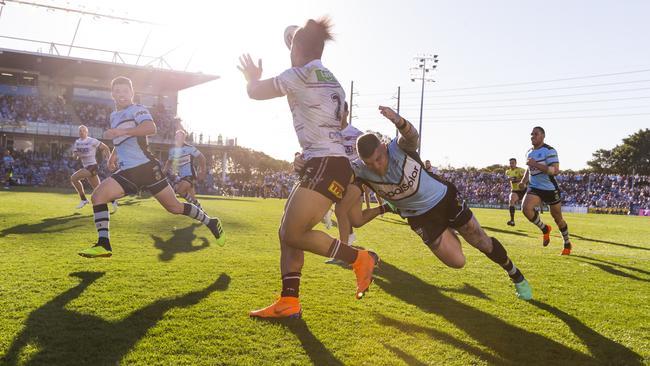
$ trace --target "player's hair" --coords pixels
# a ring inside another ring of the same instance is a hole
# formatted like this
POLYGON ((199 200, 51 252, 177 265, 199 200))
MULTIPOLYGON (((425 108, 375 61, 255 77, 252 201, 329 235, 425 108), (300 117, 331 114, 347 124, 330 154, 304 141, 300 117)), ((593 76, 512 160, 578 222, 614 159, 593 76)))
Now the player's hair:
POLYGON ((127 85, 133 90, 132 80, 124 76, 118 76, 111 81, 111 89, 116 85, 127 85))
POLYGON ((516 158, 510 158, 509 161, 515 161, 516 163, 516 158))
POLYGON ((181 133, 185 136, 189 135, 187 133, 187 132, 181 129, 177 129, 179 130, 176 130, 175 134, 181 133))
POLYGON ((347 102, 348 101, 344 102, 343 111, 345 112, 349 112, 349 106, 347 102))
POLYGON ((330 17, 325 16, 316 20, 312 19, 308 20, 305 25, 296 32, 293 39, 293 44, 299 44, 303 54, 306 58, 313 59, 321 59, 325 42, 334 39, 334 38, 331 32, 332 24, 330 17))
POLYGON ((78 130, 79 129, 83 128, 88 129, 87 126, 86 126, 82 124, 78 126, 78 130))
POLYGON ((378 146, 380 146, 381 142, 377 136, 373 133, 367 133, 360 136, 357 140, 357 151, 359 155, 362 159, 365 158, 369 158, 374 153, 378 146))
POLYGON ((544 128, 543 128, 540 126, 535 126, 533 129, 533 130, 538 129, 540 132, 541 130, 541 133, 545 135, 545 131, 544 128))

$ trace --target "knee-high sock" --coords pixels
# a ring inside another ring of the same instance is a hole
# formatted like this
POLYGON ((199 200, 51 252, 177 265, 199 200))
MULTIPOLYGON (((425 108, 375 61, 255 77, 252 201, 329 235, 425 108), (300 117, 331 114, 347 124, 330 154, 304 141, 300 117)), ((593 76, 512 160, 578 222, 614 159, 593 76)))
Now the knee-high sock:
POLYGON ((532 219, 529 220, 534 224, 544 233, 546 233, 546 224, 543 223, 537 211, 535 211, 532 219))
POLYGON ((95 224, 98 234, 98 240, 97 245, 103 246, 106 250, 111 250, 110 242, 109 229, 109 213, 107 204, 93 205, 94 218, 95 224))
POLYGON ((511 221, 514 221, 515 210, 515 206, 510 206, 509 208, 511 221))
POLYGON ((508 256, 506 249, 502 245, 496 238, 491 237, 493 248, 490 253, 484 253, 488 258, 502 267, 508 274, 511 279, 514 283, 518 283, 524 280, 524 277, 520 270, 513 263, 508 256))
POLYGON ((183 203, 184 206, 183 215, 190 217, 196 220, 201 222, 205 225, 208 225, 211 219, 205 212, 196 206, 192 204, 188 203, 183 203))
POLYGON ((568 225, 562 228, 559 228, 563 237, 564 243, 564 247, 567 248, 571 248, 571 245, 569 236, 568 225))

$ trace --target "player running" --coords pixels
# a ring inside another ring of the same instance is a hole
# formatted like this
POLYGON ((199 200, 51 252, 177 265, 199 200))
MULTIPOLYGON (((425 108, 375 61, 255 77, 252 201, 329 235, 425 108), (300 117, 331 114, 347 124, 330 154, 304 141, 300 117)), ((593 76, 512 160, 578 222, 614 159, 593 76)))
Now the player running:
MULTIPOLYGON (((81 160, 82 168, 73 173, 70 179, 71 183, 79 195, 80 199, 80 203, 75 208, 80 209, 89 203, 85 195, 84 188, 81 180, 86 179, 94 190, 100 183, 100 179, 98 175, 98 165, 96 159, 96 153, 99 148, 105 161, 108 161, 110 154, 110 149, 102 142, 92 137, 88 137, 88 128, 84 125, 80 125, 78 129, 79 137, 73 145, 73 155, 75 159, 81 160)), ((114 214, 117 210, 117 200, 112 201, 113 209, 114 214)))
MULTIPOLYGON (((358 152, 361 159, 353 162, 352 166, 357 178, 357 184, 365 184, 372 188, 377 194, 395 206, 401 216, 406 218, 412 230, 416 232, 435 255, 446 265, 453 268, 464 267, 465 259, 460 242, 454 231, 455 230, 470 244, 479 250, 505 270, 514 284, 517 296, 526 301, 532 299, 532 289, 523 275, 508 256, 506 250, 496 238, 488 237, 454 185, 426 172, 425 167, 417 153, 419 134, 411 124, 388 107, 379 106, 380 112, 396 126, 402 136, 393 140, 387 145, 381 142, 375 134, 364 134, 357 141, 358 152)), ((362 211, 353 207, 352 221, 355 227, 363 225, 382 212, 382 207, 362 211)), ((350 194, 358 198, 361 193, 360 187, 350 187, 350 194)))
POLYGON ((531 140, 533 147, 527 153, 527 161, 528 169, 520 183, 524 184, 528 183, 528 189, 523 201, 522 210, 525 216, 543 232, 543 246, 547 246, 550 242, 550 234, 552 227, 543 223, 535 207, 540 206, 544 203, 549 205, 551 214, 561 233, 564 241, 564 248, 560 255, 570 255, 572 247, 569 236, 568 226, 562 215, 561 208, 561 193, 555 177, 560 172, 558 155, 555 149, 544 143, 545 132, 542 127, 536 126, 531 133, 531 140))
POLYGON ((515 158, 509 158, 509 168, 505 172, 511 186, 511 192, 509 196, 509 203, 510 221, 507 222, 507 225, 511 226, 515 226, 514 216, 515 214, 515 206, 517 202, 523 200, 525 193, 526 193, 525 186, 520 183, 526 171, 525 169, 517 167, 517 162, 515 158))
POLYGON ((169 156, 162 171, 167 172, 171 169, 179 177, 179 181, 174 185, 174 191, 188 202, 193 204, 199 208, 202 207, 196 198, 195 185, 195 181, 204 181, 207 170, 207 165, 205 156, 195 147, 185 142, 187 136, 186 132, 182 130, 177 130, 175 136, 175 146, 169 150, 169 156), (195 159, 199 160, 198 161, 199 170, 197 174, 194 166, 195 159))
POLYGON ((321 62, 325 42, 332 39, 330 19, 323 18, 316 21, 311 19, 302 27, 294 26, 286 45, 291 49, 291 68, 273 78, 262 80, 262 60, 256 65, 248 54, 240 58, 240 69, 248 82, 247 91, 250 99, 263 100, 286 96, 292 113, 295 131, 307 162, 301 172, 301 179, 290 195, 285 208, 279 231, 281 258, 282 291, 279 299, 270 306, 250 313, 252 317, 276 318, 301 316, 302 310, 299 299, 299 287, 305 251, 341 260, 352 265, 357 281, 356 298, 361 299, 370 286, 375 265, 379 260, 373 252, 353 248, 321 231, 312 230, 333 203, 341 200, 353 175, 341 139, 340 124, 345 98, 345 92, 335 77, 321 62))
POLYGON ((119 167, 111 176, 100 183, 91 196, 94 214, 94 221, 99 236, 96 245, 78 252, 81 256, 91 258, 112 256, 109 232, 109 215, 107 202, 128 195, 136 194, 143 189, 147 189, 168 212, 188 216, 206 225, 215 237, 219 245, 223 244, 225 237, 219 218, 211 218, 202 210, 192 204, 179 202, 173 190, 163 175, 159 163, 149 151, 147 136, 156 134, 157 130, 151 114, 143 105, 133 104, 134 91, 131 80, 125 77, 116 77, 111 84, 111 92, 117 108, 110 116, 110 129, 106 130, 104 137, 113 140, 114 149, 109 158, 108 167, 112 171, 119 167))

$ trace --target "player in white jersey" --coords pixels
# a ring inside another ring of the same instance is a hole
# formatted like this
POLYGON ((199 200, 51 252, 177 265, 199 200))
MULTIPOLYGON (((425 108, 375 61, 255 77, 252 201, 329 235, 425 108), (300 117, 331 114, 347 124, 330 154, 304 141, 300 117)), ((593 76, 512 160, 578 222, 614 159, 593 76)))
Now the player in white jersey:
POLYGON ((339 259, 351 264, 357 278, 356 299, 362 298, 372 282, 372 276, 378 257, 373 253, 347 246, 324 232, 313 229, 333 203, 341 200, 353 176, 341 139, 340 122, 345 100, 345 92, 335 77, 321 62, 325 41, 332 39, 329 18, 324 18, 317 21, 311 19, 302 27, 295 27, 286 44, 290 47, 292 67, 274 78, 260 80, 262 72, 262 62, 254 63, 250 55, 243 55, 240 59, 240 69, 248 82, 247 91, 250 99, 263 100, 286 96, 293 116, 293 124, 307 163, 301 173, 301 180, 291 194, 285 208, 279 231, 281 254, 282 291, 279 299, 270 306, 250 313, 251 317, 276 318, 301 316, 302 310, 298 297, 301 272, 304 261, 304 251, 339 259))
MULTIPOLYGON (((100 183, 100 179, 98 175, 98 165, 96 159, 96 153, 98 148, 102 153, 104 160, 108 160, 110 154, 110 150, 107 145, 92 137, 88 136, 88 128, 84 125, 80 125, 78 129, 79 137, 75 142, 72 148, 74 158, 81 161, 82 168, 73 173, 70 179, 71 183, 79 195, 81 201, 75 208, 80 209, 89 203, 85 195, 84 188, 81 180, 86 179, 94 190, 100 183)), ((113 201, 114 213, 117 209, 117 201, 113 201)))

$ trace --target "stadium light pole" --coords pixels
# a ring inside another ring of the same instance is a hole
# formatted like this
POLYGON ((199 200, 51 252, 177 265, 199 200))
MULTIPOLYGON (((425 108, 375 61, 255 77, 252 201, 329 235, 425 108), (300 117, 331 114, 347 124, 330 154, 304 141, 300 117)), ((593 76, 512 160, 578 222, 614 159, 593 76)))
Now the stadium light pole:
POLYGON ((431 72, 437 68, 438 58, 438 54, 435 55, 425 55, 414 57, 414 62, 416 60, 417 66, 411 68, 411 72, 418 72, 418 74, 421 69, 421 76, 412 76, 410 81, 414 82, 417 80, 421 80, 421 100, 420 107, 419 130, 420 138, 418 142, 418 147, 417 151, 420 155, 422 136, 423 108, 423 102, 425 82, 434 82, 436 81, 426 75, 431 72))

